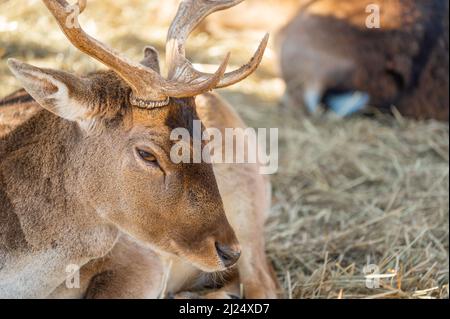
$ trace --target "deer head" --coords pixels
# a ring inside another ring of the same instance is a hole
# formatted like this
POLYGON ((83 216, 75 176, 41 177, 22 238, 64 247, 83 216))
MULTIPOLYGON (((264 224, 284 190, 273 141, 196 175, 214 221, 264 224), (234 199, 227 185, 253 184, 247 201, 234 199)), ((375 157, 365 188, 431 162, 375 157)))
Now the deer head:
MULTIPOLYGON (((160 251, 179 255, 205 271, 215 271, 222 270, 234 264, 240 256, 239 245, 233 230, 228 223, 211 164, 206 163, 194 164, 174 164, 170 159, 170 150, 175 142, 170 140, 171 131, 180 126, 192 131, 193 120, 197 118, 195 110, 195 96, 216 88, 229 86, 243 79, 252 73, 261 61, 267 42, 266 36, 251 61, 239 69, 225 74, 229 54, 214 74, 208 74, 196 71, 185 56, 185 42, 193 29, 209 14, 238 4, 243 0, 186 0, 181 2, 178 12, 169 30, 167 42, 167 55, 168 75, 165 79, 159 72, 158 52, 152 47, 145 48, 145 57, 141 63, 134 63, 86 34, 81 27, 68 27, 66 23, 70 12, 66 0, 43 0, 65 34, 75 47, 109 67, 110 71, 96 73, 83 77, 56 70, 38 68, 12 59, 8 61, 10 69, 33 98, 45 109, 72 128, 73 135, 66 137, 73 153, 67 160, 77 175, 72 195, 96 212, 104 220, 115 225, 122 231, 160 251)), ((81 13, 86 7, 86 0, 79 0, 78 6, 81 13)))

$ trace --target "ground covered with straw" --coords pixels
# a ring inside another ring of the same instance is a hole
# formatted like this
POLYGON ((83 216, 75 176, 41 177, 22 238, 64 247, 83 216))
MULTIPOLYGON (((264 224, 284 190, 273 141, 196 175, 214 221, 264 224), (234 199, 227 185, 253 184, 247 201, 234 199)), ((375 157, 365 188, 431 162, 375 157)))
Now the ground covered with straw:
MULTIPOLYGON (((276 72, 276 56, 273 42, 258 73, 234 88, 220 91, 237 109, 250 127, 278 127, 280 138, 280 160, 278 173, 272 176, 273 190, 273 209, 267 228, 267 251, 275 267, 286 297, 293 298, 449 298, 449 125, 432 121, 420 122, 381 115, 370 117, 357 116, 344 121, 331 118, 316 120, 308 118, 295 106, 282 104, 284 87, 276 72), (372 279, 364 276, 372 273, 372 279)), ((13 57, 41 66, 47 66, 82 73, 102 68, 97 63, 73 49, 39 0, 0 0, 0 97, 18 88, 18 84, 7 69, 6 58, 13 57)), ((89 33, 113 46, 135 60, 140 60, 143 46, 150 44, 163 51, 168 21, 174 12, 170 1, 126 0, 107 1, 91 0, 80 21, 89 33)), ((212 34, 207 28, 191 37, 188 48, 189 57, 201 68, 208 70, 220 61, 227 51, 232 51, 231 67, 243 64, 251 54, 263 34, 258 30, 215 30, 212 34)))

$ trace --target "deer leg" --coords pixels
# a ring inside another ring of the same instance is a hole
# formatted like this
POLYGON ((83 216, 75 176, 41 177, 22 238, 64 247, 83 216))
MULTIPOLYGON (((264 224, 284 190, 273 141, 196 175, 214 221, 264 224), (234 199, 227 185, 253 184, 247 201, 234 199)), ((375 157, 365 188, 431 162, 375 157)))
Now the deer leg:
MULTIPOLYGON (((216 170, 216 174, 221 180, 221 191, 223 198, 226 213, 231 225, 235 231, 241 245, 241 256, 237 264, 240 280, 243 286, 244 294, 244 298, 255 299, 259 299, 276 298, 279 290, 277 279, 265 253, 265 249, 264 226, 267 214, 270 209, 269 183, 256 173, 248 174, 248 178, 243 186, 238 187, 225 178, 226 174, 220 171, 220 168, 216 170)), ((236 175, 242 176, 246 173, 239 168, 231 167, 236 171, 236 175)), ((246 172, 250 172, 251 166, 249 166, 246 172)))
POLYGON ((158 298, 162 288, 163 268, 162 264, 158 256, 151 250, 143 248, 124 235, 122 235, 114 247, 105 257, 93 260, 82 267, 79 272, 79 287, 68 288, 65 283, 61 284, 48 298, 87 298, 91 299, 142 298, 158 298))
POLYGON ((248 254, 244 253, 239 262, 238 265, 240 279, 243 289, 244 298, 249 299, 272 299, 277 297, 279 289, 277 280, 274 272, 266 257, 265 250, 257 245, 252 245, 248 247, 243 246, 243 252, 247 249, 248 254))
POLYGON ((234 276, 230 279, 220 288, 216 290, 213 290, 201 293, 192 291, 186 291, 178 293, 173 296, 174 299, 239 299, 241 298, 239 278, 237 272, 236 272, 234 276))
POLYGON ((244 294, 244 298, 255 299, 259 299, 276 298, 278 293, 278 284, 268 260, 265 251, 265 247, 264 226, 268 210, 270 209, 268 197, 270 198, 266 191, 267 184, 258 179, 262 177, 255 175, 249 175, 246 187, 239 188, 237 187, 225 189, 223 193, 226 214, 232 226, 235 231, 241 245, 241 256, 237 264, 240 280, 243 286, 244 294))
POLYGON ((159 257, 149 249, 143 248, 127 237, 122 236, 114 248, 104 261, 100 271, 92 277, 86 292, 85 298, 105 299, 128 298, 134 299, 143 298, 150 299, 158 298, 162 288, 164 269, 159 257))
POLYGON ((172 296, 172 298, 179 299, 237 299, 241 298, 252 299, 266 299, 277 298, 279 291, 278 281, 272 268, 268 261, 264 250, 263 239, 261 234, 261 242, 255 239, 253 242, 247 241, 242 247, 242 255, 235 269, 230 277, 226 278, 222 287, 216 290, 202 291, 189 290, 180 292, 172 296))
POLYGON ((143 272, 138 271, 133 267, 125 267, 116 269, 107 270, 94 276, 91 281, 87 290, 85 297, 87 299, 154 299, 158 298, 161 288, 161 281, 162 277, 157 274, 153 274, 147 270, 143 272))
POLYGON ((240 288, 240 284, 237 276, 236 279, 230 282, 229 282, 223 287, 215 291, 210 292, 204 295, 204 299, 240 299, 242 298, 240 288))

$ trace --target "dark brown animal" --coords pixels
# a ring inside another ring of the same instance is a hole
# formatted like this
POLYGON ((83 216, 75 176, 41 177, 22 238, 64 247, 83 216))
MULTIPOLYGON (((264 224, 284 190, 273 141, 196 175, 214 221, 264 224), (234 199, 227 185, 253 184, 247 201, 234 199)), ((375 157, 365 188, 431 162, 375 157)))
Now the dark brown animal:
POLYGON ((282 74, 287 84, 287 93, 294 103, 307 106, 310 111, 315 112, 320 104, 346 116, 366 104, 389 112, 394 105, 403 116, 419 119, 435 119, 448 122, 449 108, 449 2, 444 0, 317 0, 303 7, 298 14, 281 32, 279 37, 282 74), (366 21, 371 19, 374 12, 369 5, 378 5, 380 10, 380 28, 367 28, 366 21), (346 103, 351 103, 357 101, 350 109, 346 103))

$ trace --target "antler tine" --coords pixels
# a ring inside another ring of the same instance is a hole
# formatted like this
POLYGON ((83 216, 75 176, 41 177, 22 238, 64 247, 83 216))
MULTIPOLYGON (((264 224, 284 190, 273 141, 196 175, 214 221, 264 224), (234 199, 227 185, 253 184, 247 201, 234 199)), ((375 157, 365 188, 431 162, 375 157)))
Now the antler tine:
POLYGON ((222 88, 230 86, 241 81, 251 75, 258 67, 261 62, 266 48, 268 43, 269 38, 269 34, 267 32, 266 34, 260 43, 256 51, 253 56, 248 63, 244 65, 238 69, 231 72, 226 73, 222 79, 216 87, 217 88, 222 88))
POLYGON ((226 9, 236 5, 244 0, 183 0, 180 4, 176 15, 169 29, 168 34, 166 48, 166 62, 168 66, 168 75, 169 79, 195 78, 199 76, 205 76, 207 73, 201 73, 194 70, 191 63, 185 58, 185 43, 189 35, 198 25, 205 18, 212 13, 217 11, 226 9))
POLYGON ((79 12, 82 13, 85 9, 87 5, 87 0, 78 0, 78 2, 79 12))
MULTIPOLYGON (((201 21, 214 12, 232 7, 242 2, 244 0, 183 0, 180 4, 178 11, 169 29, 166 47, 166 59, 168 66, 170 79, 179 79, 186 78, 193 79, 207 76, 208 74, 195 70, 189 60, 186 59, 185 52, 185 43, 189 35, 201 21)), ((242 80, 254 72, 261 62, 270 35, 266 34, 255 53, 249 62, 237 70, 224 74, 224 76, 215 88, 221 88, 229 86, 242 80)))
MULTIPOLYGON (((217 85, 216 88, 222 88, 230 86, 241 81, 252 74, 257 68, 261 62, 266 48, 268 43, 269 38, 269 34, 267 33, 259 45, 258 48, 249 62, 238 69, 231 72, 225 73, 223 78, 221 80, 217 85)), ((206 73, 195 71, 199 75, 206 76, 206 73)))

